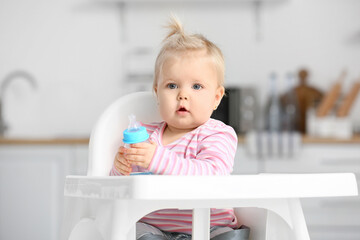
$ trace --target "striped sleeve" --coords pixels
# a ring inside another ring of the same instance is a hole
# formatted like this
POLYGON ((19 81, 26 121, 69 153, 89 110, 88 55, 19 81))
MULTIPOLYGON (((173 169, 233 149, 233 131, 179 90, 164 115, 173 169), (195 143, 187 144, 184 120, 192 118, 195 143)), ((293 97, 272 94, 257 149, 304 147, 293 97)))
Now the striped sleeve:
POLYGON ((162 146, 157 146, 157 148, 148 169, 153 173, 167 175, 229 175, 232 171, 237 143, 237 136, 232 128, 226 125, 220 129, 208 127, 202 129, 197 134, 197 140, 189 141, 188 146, 181 151, 180 147, 178 151, 171 150, 162 146), (184 151, 191 149, 192 148, 196 149, 193 155, 184 158, 184 151))
POLYGON ((123 175, 119 172, 117 170, 114 165, 115 164, 113 164, 109 174, 109 176, 120 176, 123 175))

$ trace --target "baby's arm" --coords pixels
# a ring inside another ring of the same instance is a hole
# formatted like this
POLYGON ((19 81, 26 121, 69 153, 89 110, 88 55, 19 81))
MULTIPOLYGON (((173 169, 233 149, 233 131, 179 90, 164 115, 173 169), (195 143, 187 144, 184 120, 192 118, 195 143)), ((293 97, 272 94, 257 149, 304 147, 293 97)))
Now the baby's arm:
POLYGON ((237 145, 237 137, 233 129, 229 128, 227 131, 217 132, 201 139, 197 146, 197 152, 196 156, 185 158, 180 154, 160 146, 157 147, 155 154, 147 169, 155 174, 172 175, 229 175, 232 171, 237 145))

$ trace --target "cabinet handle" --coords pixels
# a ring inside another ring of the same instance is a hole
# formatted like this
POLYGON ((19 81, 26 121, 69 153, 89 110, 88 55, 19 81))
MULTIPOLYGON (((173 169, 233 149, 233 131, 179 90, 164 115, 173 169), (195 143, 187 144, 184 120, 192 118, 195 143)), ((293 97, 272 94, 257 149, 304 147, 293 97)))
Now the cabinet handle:
POLYGON ((351 199, 347 198, 349 199, 342 198, 329 200, 323 200, 320 202, 320 206, 326 208, 347 208, 356 209, 360 209, 360 207, 359 203, 360 197, 351 197, 351 199))
POLYGON ((346 165, 350 165, 356 167, 354 166, 359 166, 360 162, 360 158, 336 158, 332 159, 322 159, 321 162, 322 164, 327 165, 342 165, 342 166, 346 165))

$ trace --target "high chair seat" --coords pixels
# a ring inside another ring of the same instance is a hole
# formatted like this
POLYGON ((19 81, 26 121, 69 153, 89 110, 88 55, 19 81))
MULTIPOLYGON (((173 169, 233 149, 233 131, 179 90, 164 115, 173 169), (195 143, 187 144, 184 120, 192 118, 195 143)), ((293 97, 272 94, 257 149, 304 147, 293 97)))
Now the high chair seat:
POLYGON ((204 240, 209 239, 210 220, 210 208, 234 208, 237 216, 243 223, 251 228, 250 238, 257 240, 269 239, 278 240, 310 240, 300 201, 300 198, 346 196, 356 196, 358 193, 355 175, 351 173, 293 174, 268 174, 217 176, 170 176, 158 175, 136 176, 107 176, 110 170, 117 149, 121 143, 122 130, 126 128, 129 113, 135 114, 139 120, 149 122, 159 118, 154 98, 151 93, 134 93, 121 98, 109 107, 100 118, 91 135, 88 176, 67 176, 65 182, 65 211, 63 224, 62 239, 77 240, 135 240, 135 223, 145 215, 156 210, 169 208, 186 209, 193 209, 193 240, 204 240), (130 106, 137 106, 133 110, 130 106))

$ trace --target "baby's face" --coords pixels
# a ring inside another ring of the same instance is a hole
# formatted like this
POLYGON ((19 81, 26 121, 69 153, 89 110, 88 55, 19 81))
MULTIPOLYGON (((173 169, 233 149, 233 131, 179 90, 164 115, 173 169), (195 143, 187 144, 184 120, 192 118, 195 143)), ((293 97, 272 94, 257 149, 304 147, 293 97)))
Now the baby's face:
POLYGON ((177 57, 172 57, 163 64, 161 79, 160 78, 155 90, 158 98, 160 114, 169 127, 180 130, 190 131, 204 123, 210 118, 215 106, 218 106, 224 93, 224 88, 218 84, 218 75, 212 59, 206 55, 205 50, 198 50, 185 53, 177 57))

